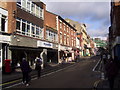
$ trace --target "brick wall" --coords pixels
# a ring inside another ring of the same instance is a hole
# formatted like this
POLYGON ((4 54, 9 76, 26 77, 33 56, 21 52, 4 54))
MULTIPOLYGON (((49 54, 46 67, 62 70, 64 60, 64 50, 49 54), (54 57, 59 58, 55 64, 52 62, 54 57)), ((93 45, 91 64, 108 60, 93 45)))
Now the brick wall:
POLYGON ((56 15, 47 11, 46 12, 46 18, 45 16, 46 21, 46 25, 54 29, 57 29, 56 24, 57 23, 56 20, 56 15))

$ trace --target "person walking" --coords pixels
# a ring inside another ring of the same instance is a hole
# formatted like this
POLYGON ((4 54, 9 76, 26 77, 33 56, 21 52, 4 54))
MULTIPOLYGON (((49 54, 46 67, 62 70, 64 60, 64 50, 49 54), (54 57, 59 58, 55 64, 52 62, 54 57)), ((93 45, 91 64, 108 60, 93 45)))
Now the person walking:
POLYGON ((41 71, 42 59, 37 57, 36 58, 35 60, 36 64, 35 70, 37 71, 37 75, 38 79, 39 79, 41 75, 41 71))
POLYGON ((26 85, 27 86, 29 86, 29 82, 30 80, 29 77, 30 79, 29 73, 29 71, 30 73, 32 69, 30 68, 28 60, 27 62, 25 58, 23 58, 21 64, 20 65, 22 72, 23 76, 22 80, 24 81, 22 83, 26 85))

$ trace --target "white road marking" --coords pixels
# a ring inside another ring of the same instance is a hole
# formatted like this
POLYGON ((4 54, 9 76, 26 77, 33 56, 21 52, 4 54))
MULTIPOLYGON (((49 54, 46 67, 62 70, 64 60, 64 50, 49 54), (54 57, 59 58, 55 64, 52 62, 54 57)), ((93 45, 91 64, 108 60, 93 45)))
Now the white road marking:
MULTIPOLYGON (((96 67, 97 67, 101 60, 102 59, 100 59, 93 69, 92 71, 96 72, 95 71, 96 67)), ((99 71, 98 70, 98 72, 99 72, 99 71)))
MULTIPOLYGON (((40 76, 43 77, 56 73, 66 69, 70 67, 74 66, 74 64, 69 66, 68 66, 62 69, 60 69, 56 71, 54 71, 50 73, 40 76)), ((5 89, 9 88, 22 84, 21 82, 16 84, 3 88, 5 89)), ((36 78, 30 79, 32 80, 36 80, 38 78, 34 77, 36 78)), ((37 76, 36 74, 35 76, 37 76)))

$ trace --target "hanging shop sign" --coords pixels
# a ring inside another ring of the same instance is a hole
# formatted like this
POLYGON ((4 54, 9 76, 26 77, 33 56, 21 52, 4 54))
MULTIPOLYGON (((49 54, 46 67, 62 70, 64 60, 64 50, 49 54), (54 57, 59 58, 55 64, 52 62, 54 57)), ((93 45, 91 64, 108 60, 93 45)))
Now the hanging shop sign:
POLYGON ((37 41, 37 47, 44 47, 49 48, 53 48, 53 44, 48 42, 42 41, 37 41))

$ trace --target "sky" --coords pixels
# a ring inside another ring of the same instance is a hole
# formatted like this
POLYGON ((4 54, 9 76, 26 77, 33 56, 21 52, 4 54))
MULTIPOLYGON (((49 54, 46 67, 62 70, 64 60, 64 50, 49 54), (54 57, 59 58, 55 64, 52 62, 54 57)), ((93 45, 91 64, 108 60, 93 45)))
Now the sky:
POLYGON ((51 12, 61 16, 61 17, 65 19, 66 18, 67 18, 71 19, 80 23, 85 23, 87 27, 87 31, 88 35, 90 35, 92 37, 101 37, 102 39, 106 39, 107 35, 108 35, 108 31, 110 24, 110 8, 111 10, 110 1, 112 0, 40 0, 46 4, 46 9, 51 12))

